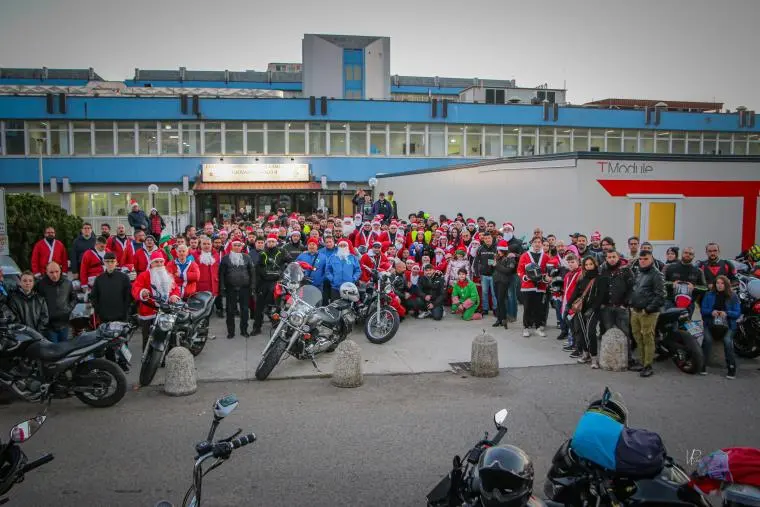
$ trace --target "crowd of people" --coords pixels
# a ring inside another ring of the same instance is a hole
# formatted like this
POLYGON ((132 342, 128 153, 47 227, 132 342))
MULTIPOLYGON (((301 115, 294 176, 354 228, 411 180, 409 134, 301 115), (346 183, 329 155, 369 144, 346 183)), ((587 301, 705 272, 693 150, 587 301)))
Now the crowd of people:
MULTIPOLYGON (((550 314, 554 315, 564 350, 579 362, 598 369, 599 338, 605 331, 617 326, 629 339, 629 367, 644 377, 652 376, 655 353, 655 327, 659 313, 703 286, 708 290, 699 307, 705 324, 704 352, 709 355, 712 344, 711 324, 719 319, 729 330, 723 334, 728 378, 737 375, 732 342, 738 316, 738 301, 730 286, 735 278, 733 264, 721 258, 718 244, 707 244, 705 261, 695 262, 694 248, 669 248, 665 262, 654 257, 652 244, 631 236, 620 249, 613 238, 575 232, 565 241, 536 227, 528 238, 517 238, 514 224, 462 215, 432 217, 421 211, 400 219, 391 192, 388 200, 382 192, 374 203, 368 195, 358 193, 354 198, 356 215, 343 217, 287 213, 283 208, 268 216, 203 224, 200 230, 191 225, 175 237, 161 236, 164 225, 157 214, 145 215, 133 201, 129 220, 132 236, 119 224, 114 235, 105 223, 97 237, 87 223, 68 251, 49 226, 32 250, 31 271, 23 273, 19 287, 9 294, 0 286, 4 310, 20 322, 44 332, 52 342, 69 338, 68 317, 76 301, 75 287, 67 275, 89 289, 98 321, 126 320, 135 305, 145 344, 156 309, 152 300, 180 301, 201 290, 214 294, 217 316, 226 318, 228 338, 236 337, 236 320, 241 337, 261 334, 264 310, 273 300, 275 286, 288 262, 301 262, 309 282, 322 290, 325 303, 336 297, 342 283, 369 284, 374 271, 389 272, 392 280, 393 304, 401 318, 482 320, 492 313, 494 329, 517 323, 519 303, 523 306, 521 335, 545 337, 550 314)), ((696 302, 690 300, 686 306, 693 310, 696 302)))

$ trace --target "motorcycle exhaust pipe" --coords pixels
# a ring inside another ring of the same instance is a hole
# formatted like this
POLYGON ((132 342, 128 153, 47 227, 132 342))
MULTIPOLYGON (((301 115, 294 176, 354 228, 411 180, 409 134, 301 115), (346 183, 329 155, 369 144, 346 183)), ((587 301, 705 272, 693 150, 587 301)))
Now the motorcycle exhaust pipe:
POLYGON ((317 342, 306 347, 305 350, 308 354, 313 354, 315 355, 325 351, 331 347, 333 343, 329 340, 324 338, 319 338, 317 342))

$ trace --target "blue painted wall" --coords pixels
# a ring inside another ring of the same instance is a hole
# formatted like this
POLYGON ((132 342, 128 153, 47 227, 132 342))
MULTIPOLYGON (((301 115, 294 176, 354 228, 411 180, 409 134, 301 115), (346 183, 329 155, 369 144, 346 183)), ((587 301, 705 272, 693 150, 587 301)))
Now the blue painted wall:
POLYGON ((141 88, 146 84, 151 84, 152 87, 159 88, 165 88, 169 87, 180 88, 220 88, 243 89, 262 89, 271 90, 302 91, 302 82, 277 82, 273 83, 263 82, 226 82, 220 81, 216 82, 200 81, 143 81, 127 80, 124 81, 127 86, 141 88))
MULTIPOLYGON (((44 181, 49 182, 50 177, 69 177, 72 184, 97 183, 145 183, 180 182, 186 174, 193 181, 201 170, 201 164, 220 163, 291 163, 291 157, 238 157, 224 157, 224 162, 218 157, 91 157, 47 158, 43 161, 44 181)), ((318 182, 323 174, 330 181, 364 182, 379 173, 390 173, 431 168, 474 162, 474 159, 417 158, 365 158, 343 157, 293 157, 297 163, 309 163, 313 178, 318 182)), ((38 159, 31 158, 0 157, 0 185, 38 184, 38 159)))

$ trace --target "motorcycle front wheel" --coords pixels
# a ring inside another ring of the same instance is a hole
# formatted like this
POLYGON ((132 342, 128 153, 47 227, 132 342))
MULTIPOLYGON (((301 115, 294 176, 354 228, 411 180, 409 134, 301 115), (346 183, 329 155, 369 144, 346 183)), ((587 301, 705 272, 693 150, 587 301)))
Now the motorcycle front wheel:
POLYGON ((287 347, 288 343, 284 339, 278 338, 271 346, 261 360, 256 370, 255 375, 256 379, 262 381, 267 378, 279 362, 287 347))
POLYGON ((365 320, 364 327, 365 335, 370 342, 374 344, 382 344, 387 342, 393 338, 399 329, 400 321, 398 313, 392 308, 388 306, 384 306, 378 311, 374 311, 369 314, 365 320))
POLYGON ((155 376, 155 375, 159 368, 162 358, 162 352, 149 345, 142 363, 139 378, 140 386, 146 386, 150 385, 155 376))
POLYGON ((688 333, 684 331, 678 331, 677 335, 675 338, 674 349, 672 352, 672 358, 675 365, 683 372, 689 374, 694 374, 701 371, 703 367, 705 359, 701 348, 697 340, 688 333))
POLYGON ((739 357, 752 359, 760 356, 760 321, 754 321, 748 320, 737 326, 737 330, 733 338, 733 342, 734 350, 739 357))
POLYGON ((88 405, 98 408, 104 408, 112 406, 119 402, 125 395, 127 388, 127 380, 122 370, 114 363, 104 359, 98 358, 79 365, 75 373, 75 381, 78 388, 86 388, 85 392, 78 391, 74 394, 79 400, 88 405))

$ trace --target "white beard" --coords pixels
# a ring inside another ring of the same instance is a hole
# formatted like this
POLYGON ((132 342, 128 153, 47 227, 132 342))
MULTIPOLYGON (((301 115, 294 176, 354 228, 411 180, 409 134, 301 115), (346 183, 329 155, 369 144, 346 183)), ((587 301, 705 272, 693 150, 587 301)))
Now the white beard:
POLYGON ((436 254, 435 257, 435 262, 436 264, 440 264, 443 260, 445 256, 445 254, 436 254))
POLYGON ((174 282, 171 275, 168 272, 164 266, 152 268, 150 270, 151 284, 157 289, 155 289, 162 298, 168 298, 174 282))
POLYGON ((342 226, 342 231, 344 236, 348 236, 354 232, 356 228, 355 224, 352 222, 344 222, 342 226))
POLYGON ((243 253, 239 252, 230 252, 230 261, 233 266, 239 267, 244 265, 243 253))
POLYGON ((375 253, 374 250, 370 249, 367 253, 367 254, 370 258, 374 258, 375 257, 375 253))
POLYGON ((402 243, 396 243, 395 246, 397 251, 401 251, 404 247, 404 244, 402 243))
POLYGON ((417 285, 419 279, 419 275, 410 275, 410 281, 412 285, 417 285))
POLYGON ((513 233, 509 232, 505 232, 503 235, 504 240, 506 241, 510 241, 513 237, 513 233))
POLYGON ((348 257, 349 253, 349 249, 347 247, 345 248, 338 248, 337 254, 340 259, 344 260, 348 257))
POLYGON ((204 265, 210 266, 214 264, 215 260, 212 252, 207 252, 203 251, 205 252, 201 252, 199 262, 204 265))

